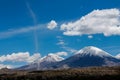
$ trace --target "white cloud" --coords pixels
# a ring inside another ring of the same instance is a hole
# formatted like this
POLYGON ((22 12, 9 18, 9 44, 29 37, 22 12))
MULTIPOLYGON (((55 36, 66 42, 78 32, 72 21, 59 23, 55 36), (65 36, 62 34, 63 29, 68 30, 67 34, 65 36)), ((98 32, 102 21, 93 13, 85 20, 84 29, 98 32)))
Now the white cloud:
POLYGON ((71 53, 75 54, 78 50, 65 46, 62 46, 62 48, 71 53))
POLYGON ((62 52, 64 51, 55 53, 56 55, 61 56, 67 56, 69 54, 66 52, 62 52))
POLYGON ((64 46, 66 45, 65 40, 64 42, 63 37, 59 36, 57 36, 58 41, 57 45, 64 46))
POLYGON ((66 45, 65 41, 61 38, 59 38, 58 41, 57 45, 64 46, 66 45))
POLYGON ((34 54, 30 56, 30 53, 28 52, 17 52, 19 53, 14 53, 6 55, 0 56, 0 62, 6 62, 4 61, 15 62, 25 62, 29 63, 34 61, 39 58, 40 58, 40 54, 38 53, 34 54))
POLYGON ((64 37, 58 36, 57 36, 57 38, 59 42, 58 41, 57 45, 61 46, 59 47, 65 50, 70 53, 76 53, 78 51, 74 49, 67 46, 67 42, 66 44, 63 38, 64 37))
POLYGON ((57 25, 56 21, 52 20, 48 23, 47 28, 51 30, 52 30, 57 27, 57 25))
POLYGON ((36 53, 34 54, 27 59, 27 62, 31 63, 32 62, 40 58, 42 56, 38 53, 36 53))
POLYGON ((88 36, 89 40, 90 39, 94 37, 91 35, 88 36))
POLYGON ((64 45, 65 43, 65 42, 61 40, 61 41, 58 42, 57 45, 64 45))
POLYGON ((120 54, 117 54, 115 57, 118 59, 120 59, 120 54))
POLYGON ((35 26, 30 26, 17 29, 11 29, 6 31, 0 32, 0 39, 11 37, 16 35, 25 33, 36 30, 39 30, 43 28, 43 26, 46 26, 44 25, 39 25, 35 26))
POLYGON ((53 54, 59 56, 59 57, 63 56, 67 56, 69 54, 67 52, 61 51, 62 52, 50 53, 48 54, 53 54))
POLYGON ((9 65, 0 64, 0 69, 5 68, 13 68, 11 67, 13 66, 9 65))
POLYGON ((102 10, 95 10, 88 14, 84 16, 78 20, 74 22, 68 22, 67 24, 65 23, 61 25, 61 30, 65 32, 63 32, 64 35, 73 36, 85 35, 100 34, 104 34, 104 36, 119 35, 120 35, 120 10, 118 9, 104 9, 102 10))
MULTIPOLYGON (((69 54, 67 52, 61 51, 61 52, 49 53, 47 54, 50 55, 51 55, 55 57, 55 58, 60 58, 60 60, 64 60, 63 56, 67 56, 69 54)), ((42 59, 45 57, 41 58, 42 59)), ((56 60, 57 60, 58 59, 56 59, 56 60)))

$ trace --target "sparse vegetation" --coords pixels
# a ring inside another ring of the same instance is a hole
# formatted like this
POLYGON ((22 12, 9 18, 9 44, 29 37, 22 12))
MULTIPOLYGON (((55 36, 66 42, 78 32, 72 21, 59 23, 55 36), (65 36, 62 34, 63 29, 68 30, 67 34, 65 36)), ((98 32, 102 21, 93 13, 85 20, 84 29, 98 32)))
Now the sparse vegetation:
POLYGON ((13 71, 12 74, 9 72, 3 73, 5 74, 0 73, 0 80, 120 80, 120 67, 90 67, 88 68, 84 68, 70 69, 58 70, 54 70, 38 71, 13 71))

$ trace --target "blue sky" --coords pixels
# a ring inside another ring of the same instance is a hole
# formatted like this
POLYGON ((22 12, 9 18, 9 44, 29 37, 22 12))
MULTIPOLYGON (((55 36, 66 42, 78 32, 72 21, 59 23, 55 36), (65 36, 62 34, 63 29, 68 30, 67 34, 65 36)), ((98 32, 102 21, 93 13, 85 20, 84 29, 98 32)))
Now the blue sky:
MULTIPOLYGON (((87 46, 95 46, 100 48, 108 52, 113 55, 117 55, 120 51, 120 33, 119 28, 116 28, 117 31, 109 32, 105 27, 106 31, 101 30, 98 34, 96 31, 92 33, 85 33, 85 32, 77 34, 72 33, 68 34, 69 28, 65 29, 61 29, 61 27, 64 23, 66 26, 72 26, 77 23, 74 23, 80 20, 83 16, 87 16, 86 18, 90 17, 93 11, 96 10, 100 10, 98 12, 105 9, 109 12, 113 13, 109 15, 114 15, 114 14, 111 9, 117 9, 119 12, 120 6, 120 0, 69 0, 1 0, 0 3, 0 56, 6 55, 14 53, 25 52, 29 52, 31 56, 32 55, 37 52, 41 54, 41 56, 45 56, 49 53, 54 53, 63 51, 68 53, 68 56, 75 51, 79 50, 84 47, 87 46), (35 46, 36 42, 35 41, 35 34, 37 37, 38 49, 36 52, 35 46), (52 24, 53 21, 53 27, 55 27, 56 28, 52 29, 47 28, 50 23, 52 24), (105 35, 105 34, 107 30, 108 34, 109 35, 105 35), (90 13, 91 13, 89 16, 86 15, 90 13), (71 25, 68 25, 68 23, 71 23, 71 25), (63 33, 66 32, 66 34, 63 33), (35 19, 35 24, 34 22, 35 19)), ((1 64, 13 64, 15 65, 17 63, 4 61, 0 63, 1 64)), ((115 17, 115 20, 120 18, 118 13, 118 17, 115 17)), ((110 24, 108 19, 108 21, 107 22, 107 17, 106 20, 107 24, 110 24)), ((114 25, 119 25, 116 21, 114 25)), ((102 29, 101 28, 98 27, 98 30, 102 29)), ((19 62, 22 64, 24 63, 19 62)), ((75 32, 74 29, 73 32, 75 32)), ((117 11, 116 14, 117 16, 117 11)))

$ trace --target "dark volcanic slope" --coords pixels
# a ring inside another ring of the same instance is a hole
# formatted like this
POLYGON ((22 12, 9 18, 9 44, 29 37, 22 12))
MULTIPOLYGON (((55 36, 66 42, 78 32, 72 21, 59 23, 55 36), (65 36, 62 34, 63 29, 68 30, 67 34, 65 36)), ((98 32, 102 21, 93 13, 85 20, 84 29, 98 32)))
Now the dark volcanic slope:
POLYGON ((91 46, 87 47, 86 47, 82 49, 75 55, 69 58, 58 63, 56 63, 58 64, 54 66, 57 68, 72 68, 83 67, 98 66, 116 66, 120 65, 120 60, 114 57, 108 53, 98 48, 91 46))

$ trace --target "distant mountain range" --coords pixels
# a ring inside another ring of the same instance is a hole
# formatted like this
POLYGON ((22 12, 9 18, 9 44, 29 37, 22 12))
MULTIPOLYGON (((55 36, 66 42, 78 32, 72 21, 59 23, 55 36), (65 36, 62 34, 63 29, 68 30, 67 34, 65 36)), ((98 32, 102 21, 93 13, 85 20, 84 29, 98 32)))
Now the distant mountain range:
POLYGON ((87 46, 89 47, 86 47, 80 50, 74 55, 64 60, 63 58, 56 55, 54 55, 50 54, 42 58, 41 59, 34 62, 30 64, 23 66, 17 69, 22 70, 40 70, 55 69, 59 69, 74 68, 85 67, 100 66, 120 66, 120 59, 117 58, 102 50, 96 47, 92 46, 87 46))

